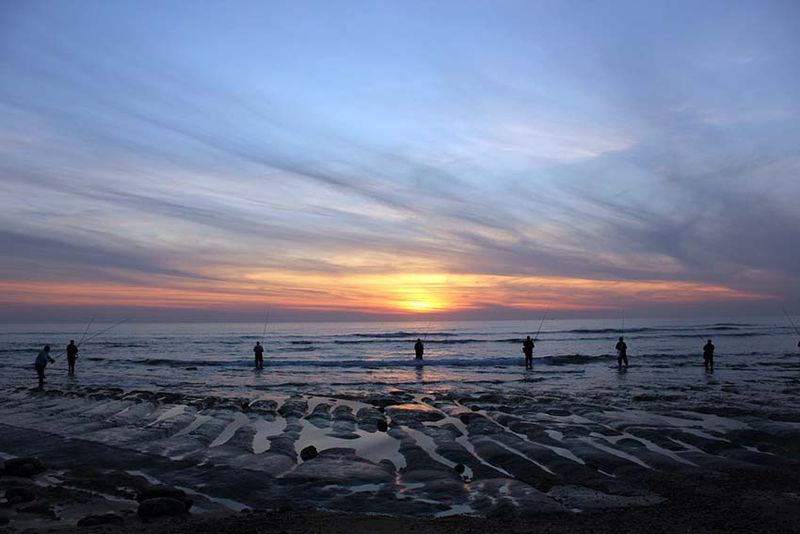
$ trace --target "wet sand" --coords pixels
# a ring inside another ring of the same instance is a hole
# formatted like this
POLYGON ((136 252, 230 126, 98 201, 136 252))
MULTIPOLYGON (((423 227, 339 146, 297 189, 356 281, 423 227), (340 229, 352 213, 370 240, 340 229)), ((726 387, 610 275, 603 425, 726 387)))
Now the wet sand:
POLYGON ((643 482, 667 498, 661 503, 645 507, 628 507, 610 511, 538 513, 534 510, 500 510, 491 517, 484 518, 461 516, 435 519, 328 513, 307 510, 257 511, 246 510, 239 513, 211 513, 142 524, 134 520, 123 526, 64 529, 77 532, 153 533, 170 532, 192 534, 283 532, 288 534, 313 533, 374 534, 401 532, 430 533, 536 532, 549 533, 616 533, 620 532, 687 533, 752 532, 795 533, 800 522, 800 468, 794 467, 780 469, 750 469, 699 476, 670 475, 653 477, 643 482))
POLYGON ((121 524, 112 530, 138 531, 146 526, 137 515, 137 494, 162 484, 183 492, 194 501, 189 515, 146 527, 152 531, 258 531, 275 524, 287 532, 386 531, 400 530, 465 532, 501 528, 514 532, 531 529, 556 532, 615 529, 677 532, 727 530, 786 532, 798 516, 798 458, 800 454, 800 421, 794 405, 774 406, 736 388, 724 387, 716 396, 679 394, 667 388, 650 394, 540 391, 535 396, 524 392, 392 391, 383 394, 323 396, 293 392, 263 392, 251 398, 194 397, 179 393, 79 387, 37 392, 24 387, 9 390, 0 403, 0 459, 34 455, 47 469, 30 477, 0 476, 0 490, 32 495, 23 503, 0 500, 0 520, 13 529, 69 528, 89 514, 114 513, 121 524))

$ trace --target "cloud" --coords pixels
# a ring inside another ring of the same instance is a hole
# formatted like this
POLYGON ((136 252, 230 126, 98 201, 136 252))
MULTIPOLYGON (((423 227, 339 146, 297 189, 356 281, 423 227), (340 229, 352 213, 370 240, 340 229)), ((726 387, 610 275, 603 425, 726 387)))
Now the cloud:
MULTIPOLYGON (((428 275, 460 278, 447 296, 457 317, 473 313, 475 307, 511 311, 541 304, 541 296, 577 307, 574 291, 594 310, 616 305, 622 297, 668 309, 700 309, 708 302, 739 302, 749 312, 754 300, 800 304, 797 212, 800 128, 791 119, 800 107, 795 93, 757 78, 771 72, 785 80, 797 47, 775 46, 766 36, 753 60, 713 65, 711 42, 699 32, 672 47, 672 34, 659 27, 652 49, 629 27, 607 40, 598 21, 583 21, 579 32, 568 22, 556 30, 517 33, 511 16, 502 13, 483 48, 449 34, 460 51, 475 58, 444 67, 445 49, 425 42, 438 59, 427 62, 400 50, 390 63, 356 40, 343 49, 364 50, 358 57, 342 57, 340 71, 317 58, 326 51, 313 42, 285 41, 280 44, 309 61, 285 61, 263 34, 224 35, 221 46, 237 51, 219 62, 219 50, 196 39, 211 28, 203 16, 181 29, 168 53, 155 53, 149 44, 167 38, 155 24, 98 49, 108 37, 101 23, 82 33, 72 14, 31 12, 15 10, 12 36, 3 40, 0 100, 0 193, 0 244, 11 253, 0 269, 1 279, 21 301, 43 298, 48 288, 74 294, 112 295, 124 309, 136 291, 175 309, 207 304, 227 314, 236 303, 249 310, 251 293, 312 314, 311 305, 361 315, 378 282, 425 290, 428 275), (703 52, 701 60, 687 61, 693 46, 703 52)), ((96 16, 118 23, 120 14, 111 9, 96 16)))

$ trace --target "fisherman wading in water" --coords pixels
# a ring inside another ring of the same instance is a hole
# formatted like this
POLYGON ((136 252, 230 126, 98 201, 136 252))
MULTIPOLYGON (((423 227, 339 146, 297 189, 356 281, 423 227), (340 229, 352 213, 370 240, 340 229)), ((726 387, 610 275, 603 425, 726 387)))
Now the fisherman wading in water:
POLYGON ((618 357, 618 365, 619 369, 625 368, 626 369, 628 368, 627 345, 624 341, 624 339, 621 335, 618 342, 615 347, 617 351, 618 357))
POLYGON ((264 349, 260 342, 257 342, 253 349, 255 358, 255 368, 258 370, 263 370, 263 355, 264 349))
POLYGON ((714 353, 715 347, 710 338, 703 347, 703 351, 704 365, 706 370, 713 370, 714 364, 714 353))
POLYGON ((525 369, 532 369, 532 365, 533 351, 535 347, 534 342, 529 335, 523 343, 522 350, 525 356, 525 369))
POLYGON ((48 363, 55 363, 55 360, 50 355, 50 346, 46 344, 41 352, 37 356, 34 367, 35 367, 38 377, 39 389, 42 389, 45 381, 45 369, 48 363))
POLYGON ((75 344, 75 340, 70 340, 69 344, 66 348, 66 352, 68 367, 68 376, 75 376, 75 366, 78 355, 79 349, 75 344))
POLYGON ((414 346, 415 354, 415 359, 417 360, 421 360, 423 359, 424 349, 424 345, 421 339, 419 338, 418 338, 414 346))

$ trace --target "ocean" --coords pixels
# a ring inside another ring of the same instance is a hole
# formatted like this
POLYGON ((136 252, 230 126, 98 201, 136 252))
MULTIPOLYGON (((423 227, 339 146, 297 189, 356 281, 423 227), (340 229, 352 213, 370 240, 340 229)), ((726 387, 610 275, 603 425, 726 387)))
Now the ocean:
MULTIPOLYGON (((586 379, 616 382, 618 374, 606 372, 617 365, 614 345, 621 334, 626 339, 631 367, 630 379, 648 382, 677 373, 689 380, 707 380, 702 371, 702 344, 711 337, 716 345, 716 378, 723 380, 751 380, 753 372, 763 379, 764 373, 796 371, 797 335, 783 317, 722 321, 664 319, 626 320, 624 330, 620 319, 596 320, 548 320, 543 324, 534 355, 535 373, 523 371, 521 345, 526 335, 535 336, 539 321, 328 323, 269 323, 264 337, 265 371, 253 373, 253 345, 262 339, 263 324, 179 324, 125 323, 81 346, 77 378, 67 379, 65 355, 47 369, 51 384, 180 391, 185 393, 236 396, 273 388, 300 392, 326 389, 328 393, 382 391, 398 386, 437 388, 479 388, 494 385, 523 386, 533 377, 545 377, 565 387, 578 387, 586 379), (426 352, 422 369, 412 356, 415 338, 424 338, 426 352)), ((5 325, 0 336, 0 360, 5 370, 0 381, 5 387, 33 381, 32 361, 45 343, 59 356, 70 339, 80 340, 87 324, 35 325, 5 325)), ((87 338, 113 324, 94 324, 87 338)))
MULTIPOLYGON (((286 506, 407 516, 490 515, 511 509, 529 512, 578 511, 653 504, 663 500, 652 480, 667 473, 693 474, 786 465, 800 457, 800 352, 797 334, 781 317, 728 320, 638 319, 610 320, 546 320, 539 335, 531 371, 523 369, 522 340, 537 331, 540 321, 332 323, 269 323, 264 338, 264 371, 254 371, 252 346, 262 338, 263 324, 123 324, 81 346, 76 376, 68 378, 63 354, 48 367, 45 388, 37 391, 33 359, 46 342, 57 356, 71 337, 79 341, 87 325, 5 325, 0 336, 0 458, 37 455, 51 466, 39 485, 57 487, 62 519, 77 520, 91 500, 91 510, 136 510, 133 489, 144 484, 169 484, 192 493, 199 511, 251 508, 278 509, 286 506), (630 368, 618 371, 614 346, 621 333, 627 341, 630 368), (716 346, 714 372, 703 369, 702 346, 709 337, 716 346), (426 340, 423 365, 414 360, 413 343, 418 336, 426 340), (64 488, 102 488, 87 496, 64 498, 64 488)), ((47 527, 21 514, 13 520, 20 526, 47 527)), ((111 325, 95 324, 87 337, 111 325)))

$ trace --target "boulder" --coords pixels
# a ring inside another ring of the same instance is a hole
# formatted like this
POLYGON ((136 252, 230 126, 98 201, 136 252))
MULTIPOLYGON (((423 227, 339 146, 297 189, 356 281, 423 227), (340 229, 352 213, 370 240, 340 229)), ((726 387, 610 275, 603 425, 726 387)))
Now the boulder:
POLYGON ((387 432, 388 428, 388 423, 384 420, 382 419, 377 421, 376 426, 377 426, 377 430, 383 432, 387 432))
POLYGON ((162 498, 168 498, 184 502, 185 510, 187 513, 191 508, 193 504, 193 499, 182 490, 168 486, 164 485, 160 486, 153 486, 140 491, 137 495, 136 500, 141 503, 146 500, 162 498))
POLYGON ((460 475, 464 475, 463 474, 465 471, 465 466, 463 463, 459 463, 454 466, 454 470, 460 475))
POLYGON ((8 476, 31 477, 45 471, 45 466, 38 458, 30 457, 20 457, 22 458, 17 458, 6 460, 4 466, 4 474, 8 476))
POLYGON ((100 514, 90 514, 78 520, 77 525, 79 527, 91 527, 93 526, 111 524, 116 525, 120 525, 124 523, 123 517, 115 513, 111 512, 110 513, 100 514))
POLYGON ((34 501, 37 497, 37 493, 34 487, 15 487, 6 489, 5 496, 9 504, 16 504, 34 501))
POLYGON ((187 513, 186 506, 182 500, 166 497, 148 499, 141 501, 136 512, 143 521, 161 517, 179 516, 187 513))
POLYGON ((57 516, 55 512, 49 504, 45 502, 41 501, 42 502, 35 502, 31 504, 24 506, 16 508, 17 513, 34 514, 39 515, 55 519, 57 516))
POLYGON ((300 455, 301 459, 305 462, 317 457, 318 453, 317 448, 312 445, 308 446, 301 450, 300 455))
POLYGON ((497 502, 486 514, 486 517, 492 519, 507 519, 516 517, 520 515, 519 507, 514 504, 513 502, 506 498, 500 498, 497 502))

